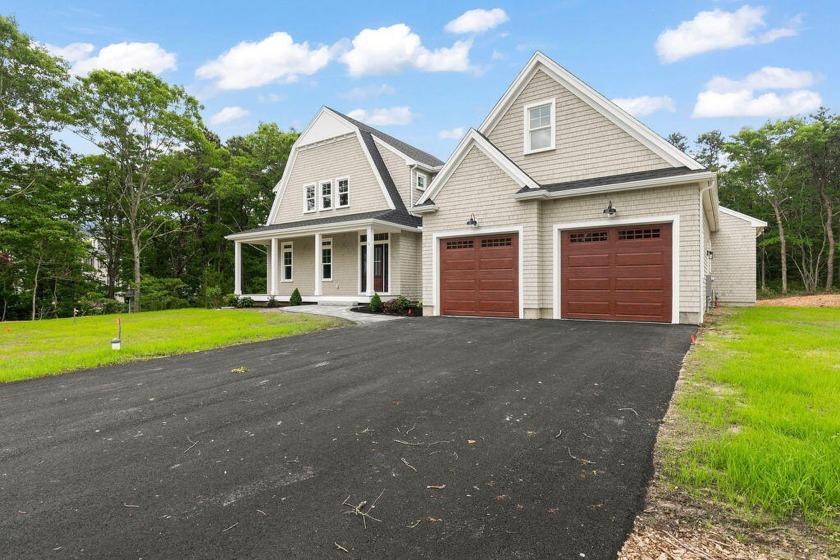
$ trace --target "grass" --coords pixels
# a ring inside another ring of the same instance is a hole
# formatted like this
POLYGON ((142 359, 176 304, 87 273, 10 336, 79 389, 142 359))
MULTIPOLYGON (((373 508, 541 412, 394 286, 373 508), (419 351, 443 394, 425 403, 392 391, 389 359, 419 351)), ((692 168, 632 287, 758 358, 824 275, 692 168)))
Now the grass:
POLYGON ((122 348, 119 352, 111 349, 110 342, 117 334, 117 315, 109 315, 28 322, 12 322, 0 323, 0 382, 7 382, 144 359, 203 350, 300 334, 337 325, 340 321, 330 318, 301 314, 266 313, 255 310, 223 310, 181 309, 177 310, 121 315, 122 329, 122 348))
POLYGON ((799 517, 814 525, 832 528, 840 527, 840 309, 816 308, 757 307, 737 310, 719 320, 708 330, 686 362, 686 383, 675 401, 676 411, 685 424, 679 429, 688 436, 682 448, 665 447, 665 474, 675 482, 695 490, 709 490, 713 497, 725 500, 747 515, 775 519, 799 517))

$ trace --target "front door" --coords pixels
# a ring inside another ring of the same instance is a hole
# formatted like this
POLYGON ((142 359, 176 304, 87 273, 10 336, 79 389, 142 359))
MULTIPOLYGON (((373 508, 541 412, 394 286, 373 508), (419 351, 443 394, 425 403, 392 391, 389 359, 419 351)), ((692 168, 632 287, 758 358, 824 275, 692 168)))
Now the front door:
MULTIPOLYGON (((389 281, 388 275, 389 267, 389 244, 374 244, 373 290, 377 293, 387 293, 389 281)), ((367 245, 361 245, 360 257, 361 285, 361 293, 367 292, 367 245)))

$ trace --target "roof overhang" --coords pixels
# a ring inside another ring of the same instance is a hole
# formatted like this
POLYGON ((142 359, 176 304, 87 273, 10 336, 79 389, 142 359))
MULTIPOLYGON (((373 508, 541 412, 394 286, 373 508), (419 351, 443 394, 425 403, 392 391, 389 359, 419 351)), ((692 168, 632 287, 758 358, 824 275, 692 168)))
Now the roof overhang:
POLYGON ((479 132, 471 128, 461 141, 455 151, 418 201, 417 205, 421 205, 429 200, 433 200, 435 196, 451 177, 466 157, 471 147, 476 147, 515 182, 520 188, 539 189, 539 184, 513 162, 479 132))
POLYGON ((705 184, 709 181, 715 180, 715 173, 711 172, 696 173, 667 177, 615 183, 573 189, 552 191, 541 189, 516 193, 512 196, 518 200, 550 199, 569 198, 597 194, 627 191, 684 184, 700 183, 705 184))
POLYGON ((435 204, 425 204, 420 206, 414 206, 408 210, 410 213, 415 215, 424 214, 437 212, 438 208, 435 204))
POLYGON ((720 206, 719 211, 730 216, 738 218, 747 222, 752 226, 758 229, 762 229, 768 226, 767 222, 753 217, 748 215, 725 207, 720 206))
POLYGON ((226 240, 242 242, 256 242, 269 240, 273 238, 286 238, 310 236, 316 233, 331 234, 359 231, 368 227, 374 227, 380 232, 398 233, 402 231, 420 232, 420 228, 398 224, 384 220, 374 218, 324 224, 316 224, 298 227, 292 227, 273 229, 268 229, 252 232, 244 232, 225 236, 226 240))

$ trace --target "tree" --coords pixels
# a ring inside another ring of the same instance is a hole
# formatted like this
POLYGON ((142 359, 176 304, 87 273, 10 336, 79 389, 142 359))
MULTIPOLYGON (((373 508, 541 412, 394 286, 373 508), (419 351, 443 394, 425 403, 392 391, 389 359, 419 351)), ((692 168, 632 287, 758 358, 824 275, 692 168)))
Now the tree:
POLYGON ((687 137, 681 133, 677 132, 673 132, 666 137, 666 140, 681 151, 687 154, 689 149, 687 137))
POLYGON ((705 167, 710 170, 716 172, 722 170, 723 167, 721 157, 723 153, 725 141, 722 134, 718 129, 698 135, 695 142, 698 149, 694 155, 694 158, 705 167))
POLYGON ((153 181, 156 165, 161 159, 178 151, 192 148, 205 142, 197 100, 185 92, 183 88, 169 85, 147 71, 137 71, 125 74, 101 70, 77 81, 68 99, 74 108, 74 130, 94 144, 113 160, 118 169, 119 205, 127 224, 133 259, 133 281, 135 293, 135 308, 139 311, 141 288, 141 256, 152 240, 166 232, 164 211, 185 178, 164 184, 153 181))

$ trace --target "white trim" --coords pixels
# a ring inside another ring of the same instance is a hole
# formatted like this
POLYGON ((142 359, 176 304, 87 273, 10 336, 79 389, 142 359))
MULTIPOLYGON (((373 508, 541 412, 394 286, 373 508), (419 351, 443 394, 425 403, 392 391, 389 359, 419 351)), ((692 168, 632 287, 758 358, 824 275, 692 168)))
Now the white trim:
POLYGON ((230 234, 224 239, 256 243, 260 241, 266 241, 274 236, 279 235, 285 238, 309 236, 314 233, 340 233, 354 231, 374 224, 381 233, 385 231, 396 233, 400 231, 408 231, 419 232, 422 228, 402 225, 378 219, 361 219, 332 223, 326 223, 272 230, 268 230, 242 234, 230 234))
MULTIPOLYGON (((388 257, 387 290, 379 294, 380 296, 392 294, 391 288, 392 286, 392 272, 393 254, 391 240, 391 232, 383 232, 374 233, 374 245, 388 245, 388 257), (388 239, 384 240, 375 240, 377 234, 384 234, 388 235, 388 239)), ((361 295, 366 294, 361 289, 361 273, 362 269, 361 264, 361 257, 362 247, 367 247, 367 241, 362 242, 360 237, 368 235, 365 229, 364 231, 358 231, 357 242, 357 292, 361 295)))
POLYGON ((296 144, 293 144, 289 158, 285 166, 280 180, 275 186, 273 190, 275 197, 270 213, 265 225, 270 225, 275 222, 279 211, 280 203, 285 193, 286 188, 291 175, 291 171, 296 160, 298 149, 296 144))
POLYGON ((764 221, 750 216, 734 210, 721 206, 719 206, 719 211, 724 213, 730 216, 738 218, 748 222, 754 227, 759 228, 763 228, 768 226, 768 223, 764 221))
POLYGON ((516 193, 512 197, 519 200, 547 198, 547 199, 568 198, 579 196, 635 190, 657 187, 683 184, 700 183, 713 179, 715 175, 712 171, 707 173, 695 173, 670 177, 666 177, 607 184, 596 186, 557 191, 540 190, 529 192, 516 193))
POLYGON ((428 205, 418 206, 413 206, 408 209, 409 213, 414 214, 421 214, 437 212, 438 208, 435 204, 428 205))
POLYGON ((453 230, 433 233, 433 245, 432 304, 434 308, 433 316, 441 316, 440 293, 440 240, 455 237, 477 237, 505 233, 516 233, 518 246, 518 269, 517 273, 519 304, 519 318, 524 320, 523 270, 524 266, 524 225, 503 226, 464 230, 453 230))
POLYGON ((691 169, 703 169, 702 165, 676 148, 646 126, 538 50, 498 102, 479 128, 480 132, 488 136, 507 112, 538 70, 542 70, 561 85, 658 155, 675 167, 685 166, 691 169))
POLYGON ((556 134, 556 97, 530 103, 524 105, 523 110, 523 125, 524 130, 523 135, 523 153, 526 155, 555 150, 556 134), (550 105, 550 120, 548 128, 550 129, 550 144, 546 147, 534 149, 531 146, 531 138, 530 117, 529 113, 531 110, 546 105, 550 105))
POLYGON ((335 197, 334 202, 339 202, 333 206, 338 209, 344 209, 349 208, 351 204, 350 191, 350 176, 337 177, 334 181, 335 187, 335 197), (340 205, 340 199, 339 182, 342 181, 347 181, 347 205, 340 205))
MULTIPOLYGON (((319 296, 302 294, 303 302, 310 303, 369 303, 370 297, 364 295, 344 296, 319 296)), ((241 298, 248 297, 257 302, 267 302, 273 297, 268 294, 242 294, 241 298)), ((288 302, 291 295, 279 295, 274 297, 275 301, 282 302, 288 302)))
POLYGON ((304 194, 303 201, 303 213, 306 214, 310 213, 314 213, 318 211, 318 185, 315 183, 308 183, 303 185, 304 194), (314 198, 314 208, 311 210, 307 209, 307 200, 308 202, 307 189, 312 186, 314 198))
POLYGON ((269 269, 270 285, 270 295, 277 295, 278 289, 278 238, 272 238, 270 245, 270 265, 269 269))
POLYGON ((294 249, 292 241, 282 242, 280 253, 281 262, 280 265, 282 272, 280 275, 280 283, 289 283, 294 281, 294 249), (291 264, 290 262, 291 276, 289 279, 285 279, 285 256, 287 249, 291 254, 291 264))
POLYGON ((393 146, 376 136, 372 134, 375 143, 387 149, 397 156, 403 159, 407 166, 415 166, 423 168, 424 171, 431 173, 435 172, 441 169, 443 165, 433 166, 417 161, 393 146))
POLYGON ((318 195, 317 200, 318 208, 319 212, 330 211, 335 210, 334 199, 334 188, 333 190, 334 183, 332 179, 326 179, 318 182, 318 195), (330 185, 330 196, 329 194, 330 206, 326 209, 323 204, 324 199, 323 188, 326 185, 330 185))
POLYGON ((539 189, 539 184, 535 181, 516 165, 495 146, 474 129, 470 129, 440 172, 431 183, 415 205, 419 205, 434 197, 451 177, 466 157, 471 147, 475 146, 486 156, 509 176, 520 188, 539 189))
POLYGON ((332 282, 334 277, 333 270, 335 261, 334 256, 334 246, 332 237, 322 237, 319 254, 319 264, 320 264, 322 273, 321 278, 322 282, 332 282), (326 245, 328 246, 330 253, 330 273, 329 277, 323 276, 323 251, 326 245))
POLYGON ((566 230, 621 226, 626 225, 639 225, 657 223, 672 223, 672 324, 679 324, 680 320, 680 277, 679 273, 680 265, 679 259, 680 237, 680 215, 663 215, 661 216, 652 216, 625 218, 605 218, 598 220, 560 223, 552 225, 553 245, 553 270, 553 295, 552 299, 553 311, 553 318, 562 320, 561 305, 561 250, 560 235, 562 231, 566 230))
POLYGON ((241 241, 234 241, 234 295, 241 295, 242 291, 242 266, 241 241))

